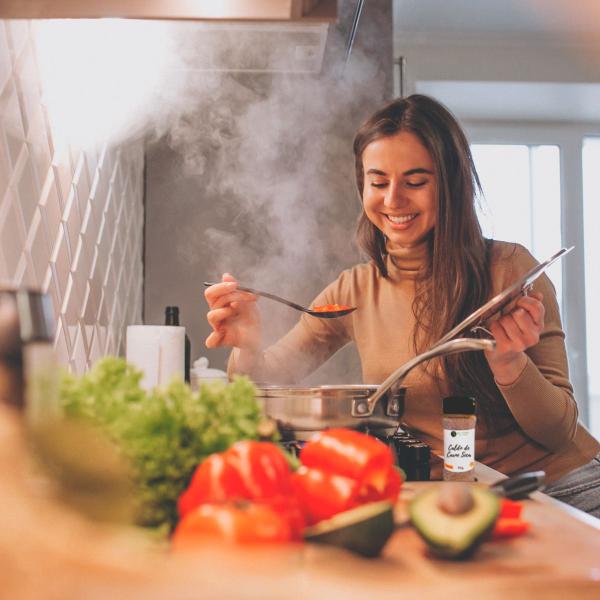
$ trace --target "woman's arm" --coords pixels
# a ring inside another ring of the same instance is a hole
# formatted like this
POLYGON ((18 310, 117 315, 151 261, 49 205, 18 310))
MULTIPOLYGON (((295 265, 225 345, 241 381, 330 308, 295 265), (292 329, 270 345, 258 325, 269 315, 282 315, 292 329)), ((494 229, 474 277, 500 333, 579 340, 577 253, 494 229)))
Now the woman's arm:
MULTIPOLYGON (((578 411, 568 373, 568 365, 560 316, 554 289, 549 279, 543 274, 534 285, 535 293, 520 300, 512 311, 491 324, 490 328, 497 342, 496 353, 486 355, 497 384, 519 426, 532 439, 551 451, 557 451, 574 437, 577 426, 578 411)), ((515 262, 512 278, 531 268, 536 262, 528 252, 521 248, 514 258, 515 262)))

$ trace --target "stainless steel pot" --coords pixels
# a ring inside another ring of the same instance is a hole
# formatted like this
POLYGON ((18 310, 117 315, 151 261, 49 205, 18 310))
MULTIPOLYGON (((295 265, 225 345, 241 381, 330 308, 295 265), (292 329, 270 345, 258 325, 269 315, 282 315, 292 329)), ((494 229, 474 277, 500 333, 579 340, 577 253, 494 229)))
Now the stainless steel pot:
POLYGON ((375 406, 373 413, 368 419, 357 418, 352 415, 352 407, 354 403, 367 401, 379 388, 375 385, 324 385, 312 387, 298 387, 270 386, 260 387, 257 396, 262 403, 266 414, 277 422, 281 430, 288 432, 296 438, 302 439, 302 433, 308 433, 334 427, 355 428, 368 425, 371 429, 384 429, 397 427, 406 388, 402 387, 395 393, 389 390, 375 406))
POLYGON ((468 351, 489 350, 495 348, 495 341, 487 339, 459 338, 438 345, 403 364, 380 385, 327 385, 311 387, 283 386, 259 386, 257 397, 262 402, 266 415, 277 421, 281 429, 292 433, 299 439, 313 432, 333 427, 381 429, 397 427, 404 408, 404 400, 407 388, 401 384, 406 375, 416 366, 434 357, 468 351))

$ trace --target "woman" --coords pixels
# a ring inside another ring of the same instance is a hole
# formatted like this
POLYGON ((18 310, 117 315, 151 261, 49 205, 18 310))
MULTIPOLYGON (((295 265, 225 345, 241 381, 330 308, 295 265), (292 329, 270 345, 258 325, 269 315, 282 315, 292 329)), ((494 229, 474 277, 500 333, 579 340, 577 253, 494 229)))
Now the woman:
MULTIPOLYGON (((345 271, 315 299, 314 305, 339 304, 359 307, 352 315, 327 321, 304 315, 288 334, 263 352, 255 296, 237 291, 234 277, 225 273, 222 282, 207 289, 208 321, 214 330, 206 340, 207 347, 233 346, 228 370, 249 374, 257 380, 288 383, 300 380, 351 340, 357 345, 365 383, 379 383, 401 364, 433 344, 459 322, 537 263, 522 246, 484 239, 475 213, 475 194, 480 187, 466 138, 456 120, 443 106, 427 96, 415 95, 394 101, 378 111, 360 127, 354 141, 356 183, 364 205, 357 231, 358 242, 372 260, 345 271)), ((578 412, 569 380, 563 333, 554 290, 546 275, 537 279, 532 295, 520 298, 511 309, 487 325, 496 342, 496 350, 484 353, 465 353, 439 359, 412 371, 404 382, 409 387, 403 419, 413 432, 440 454, 442 446, 441 399, 449 394, 467 393, 478 398, 479 415, 476 450, 478 460, 508 475, 529 470, 545 469, 550 493, 600 517, 600 445, 577 420, 578 412)))

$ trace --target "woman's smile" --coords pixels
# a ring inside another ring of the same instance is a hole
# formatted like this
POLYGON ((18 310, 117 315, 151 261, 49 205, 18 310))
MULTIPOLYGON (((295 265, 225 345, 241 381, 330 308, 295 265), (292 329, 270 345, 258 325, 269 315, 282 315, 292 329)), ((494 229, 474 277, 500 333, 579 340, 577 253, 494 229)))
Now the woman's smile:
POLYGON ((418 213, 413 213, 409 214, 401 215, 396 215, 386 214, 387 219, 392 223, 392 227, 396 228, 401 230, 406 229, 411 226, 411 225, 418 216, 418 213))

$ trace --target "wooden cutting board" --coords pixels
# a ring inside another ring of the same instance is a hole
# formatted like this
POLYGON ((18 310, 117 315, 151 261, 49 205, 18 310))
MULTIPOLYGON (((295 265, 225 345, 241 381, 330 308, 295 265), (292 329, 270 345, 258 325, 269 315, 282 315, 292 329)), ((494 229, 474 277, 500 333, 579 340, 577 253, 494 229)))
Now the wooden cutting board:
MULTIPOLYGON (((531 523, 531 530, 521 537, 510 540, 484 542, 471 559, 464 561, 450 561, 434 558, 428 553, 426 545, 409 523, 399 528, 388 543, 380 559, 368 561, 337 553, 331 550, 307 560, 307 571, 318 570, 322 576, 324 568, 316 569, 315 563, 327 564, 329 580, 343 586, 347 585, 350 572, 354 593, 360 588, 369 591, 369 597, 378 599, 413 593, 419 597, 444 597, 509 598, 560 598, 566 600, 573 598, 600 598, 600 531, 570 515, 553 501, 540 494, 536 494, 538 500, 524 500, 523 518, 531 523)), ((409 498, 427 486, 439 483, 406 483, 396 511, 396 518, 402 522, 409 498)), ((316 552, 316 548, 309 548, 307 553, 316 552)))

